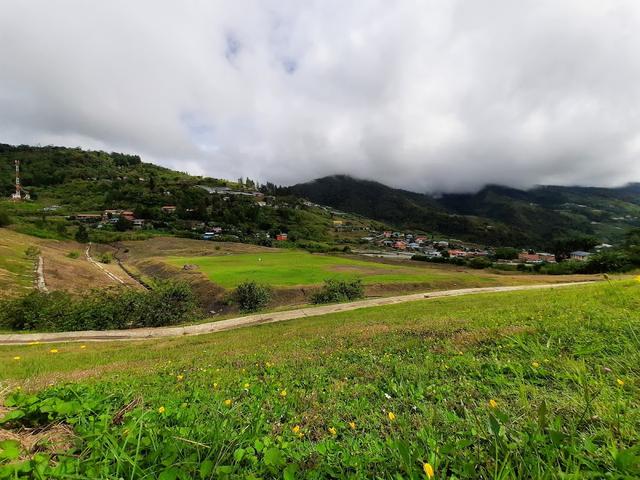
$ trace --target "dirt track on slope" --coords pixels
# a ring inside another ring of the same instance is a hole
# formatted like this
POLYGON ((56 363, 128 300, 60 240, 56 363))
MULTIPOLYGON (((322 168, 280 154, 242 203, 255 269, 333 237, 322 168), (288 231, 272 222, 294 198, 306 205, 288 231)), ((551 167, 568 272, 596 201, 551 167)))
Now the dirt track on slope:
POLYGON ((0 335, 0 345, 22 345, 35 342, 44 343, 103 341, 124 341, 206 334, 261 324, 272 323, 320 315, 349 311, 364 308, 396 304, 429 299, 486 293, 563 288, 572 286, 589 284, 594 282, 574 282, 572 283, 530 285, 499 287, 473 288, 454 290, 437 291, 425 293, 362 300, 353 302, 312 307, 279 312, 252 315, 200 324, 177 327, 165 327, 122 330, 68 332, 19 334, 6 334, 0 335))

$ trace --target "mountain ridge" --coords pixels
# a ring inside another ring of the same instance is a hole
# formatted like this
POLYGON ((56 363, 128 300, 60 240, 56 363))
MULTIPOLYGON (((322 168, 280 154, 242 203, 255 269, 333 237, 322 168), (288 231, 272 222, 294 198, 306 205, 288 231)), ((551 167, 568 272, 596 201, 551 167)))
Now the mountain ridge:
POLYGON ((626 230, 640 226, 640 183, 631 183, 619 188, 542 185, 526 190, 500 185, 488 185, 475 193, 432 195, 391 188, 379 182, 360 179, 346 175, 332 175, 290 187, 294 194, 352 213, 358 214, 402 228, 417 228, 436 231, 468 240, 523 246, 544 247, 552 237, 593 236, 602 241, 616 242, 621 240, 626 230))

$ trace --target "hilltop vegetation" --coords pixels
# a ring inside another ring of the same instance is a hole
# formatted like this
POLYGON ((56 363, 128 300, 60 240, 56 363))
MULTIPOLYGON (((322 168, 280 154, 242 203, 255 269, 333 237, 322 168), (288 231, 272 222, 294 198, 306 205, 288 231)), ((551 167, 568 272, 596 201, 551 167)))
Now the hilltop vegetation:
POLYGON ((345 176, 331 176, 291 187, 291 192, 320 203, 404 228, 434 231, 461 239, 496 245, 507 245, 525 247, 550 248, 551 241, 566 238, 592 236, 610 243, 619 243, 628 229, 640 226, 640 184, 632 184, 623 188, 541 187, 526 191, 497 186, 488 186, 475 194, 452 194, 436 197, 391 188, 376 182, 360 180, 345 176))
MULTIPOLYGON (((268 184, 261 187, 261 194, 271 196, 267 206, 261 205, 250 195, 213 195, 201 187, 228 187, 235 191, 244 193, 255 191, 257 187, 253 181, 245 180, 242 184, 219 179, 193 176, 143 162, 135 155, 82 150, 77 148, 14 146, 0 144, 0 196, 7 199, 14 189, 14 160, 20 160, 22 183, 34 201, 12 204, 3 200, 0 210, 10 215, 20 231, 48 238, 71 238, 78 225, 64 221, 64 216, 72 216, 79 213, 101 213, 108 208, 131 211, 136 218, 144 219, 156 232, 188 235, 197 226, 196 237, 212 225, 222 227, 225 239, 269 244, 266 234, 274 238, 278 232, 288 233, 290 241, 310 244, 326 242, 335 240, 330 236, 331 216, 324 211, 304 206, 298 199, 275 194, 279 191, 274 185, 268 184), (166 205, 175 206, 175 212, 168 214, 161 209, 166 205), (55 206, 54 210, 46 211, 42 208, 55 206)), ((124 220, 100 231, 91 231, 89 237, 95 241, 112 241, 126 236, 121 232, 131 229, 131 223, 124 220)), ((141 238, 150 236, 151 232, 137 232, 141 238)))
POLYGON ((20 387, 4 401, 8 409, 3 425, 14 437, 0 448, 0 478, 158 478, 163 480, 195 478, 388 478, 423 479, 433 468, 434 478, 637 478, 640 474, 637 433, 640 429, 639 382, 640 283, 633 281, 566 288, 562 290, 503 293, 435 300, 341 313, 197 337, 134 343, 75 344, 0 347, 0 377, 20 387), (27 426, 45 432, 61 423, 73 428, 51 445, 43 444, 29 452, 21 442, 20 427, 27 426), (74 383, 46 386, 66 378, 74 383))
MULTIPOLYGON (((474 194, 450 194, 437 197, 391 188, 376 182, 359 180, 344 176, 332 176, 282 189, 270 183, 260 186, 249 180, 239 183, 218 179, 193 176, 143 162, 138 156, 61 147, 12 146, 0 144, 0 195, 6 199, 13 190, 13 161, 21 160, 23 184, 36 201, 30 206, 4 206, 18 221, 30 216, 31 220, 24 232, 64 239, 64 226, 35 224, 43 207, 58 204, 63 207, 57 213, 100 212, 106 209, 124 209, 133 211, 136 217, 150 220, 166 232, 188 232, 194 222, 224 226, 228 239, 265 243, 265 234, 289 233, 289 239, 295 242, 320 243, 323 250, 333 243, 345 241, 333 233, 331 214, 304 204, 301 199, 306 198, 316 203, 362 216, 360 220, 351 218, 356 224, 381 229, 386 224, 400 228, 437 234, 495 246, 503 245, 532 248, 549 248, 550 239, 568 239, 589 236, 608 243, 619 243, 627 230, 640 226, 640 186, 636 184, 621 188, 541 187, 526 191, 491 185, 474 194), (271 198, 268 208, 260 208, 253 199, 238 195, 227 197, 210 194, 197 185, 208 187, 228 186, 237 191, 246 192, 258 190, 271 198), (168 217, 160 210, 163 205, 176 205, 175 217, 168 217)), ((111 241, 119 236, 105 234, 94 239, 111 241)))

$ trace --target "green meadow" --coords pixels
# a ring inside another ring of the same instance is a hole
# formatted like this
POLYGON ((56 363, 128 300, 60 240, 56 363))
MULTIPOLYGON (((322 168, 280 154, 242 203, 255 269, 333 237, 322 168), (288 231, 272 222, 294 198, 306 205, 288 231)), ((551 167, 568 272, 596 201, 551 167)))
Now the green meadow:
POLYGON ((365 284, 382 283, 424 282, 441 281, 459 281, 463 284, 473 281, 487 282, 488 286, 495 281, 491 276, 475 272, 462 275, 456 271, 420 266, 393 265, 338 256, 321 254, 313 254, 301 251, 285 251, 271 253, 222 255, 190 257, 169 257, 165 260, 173 265, 181 267, 186 264, 197 265, 201 271, 205 273, 210 280, 226 288, 231 288, 248 279, 274 286, 317 285, 329 278, 344 279, 362 278, 365 284))
POLYGON ((34 266, 34 260, 29 258, 25 255, 25 251, 29 245, 24 242, 24 237, 6 229, 0 229, 0 299, 6 296, 18 296, 16 295, 27 293, 33 285, 35 276, 33 272, 34 266))
POLYGON ((523 478, 639 478, 640 462, 640 281, 616 281, 554 290, 498 293, 429 300, 320 316, 202 336, 149 341, 0 347, 0 376, 7 414, 4 428, 16 438, 0 444, 0 478, 124 478, 128 479, 297 478, 492 479, 523 478), (21 427, 45 429, 65 425, 73 434, 28 451, 21 441, 21 427))

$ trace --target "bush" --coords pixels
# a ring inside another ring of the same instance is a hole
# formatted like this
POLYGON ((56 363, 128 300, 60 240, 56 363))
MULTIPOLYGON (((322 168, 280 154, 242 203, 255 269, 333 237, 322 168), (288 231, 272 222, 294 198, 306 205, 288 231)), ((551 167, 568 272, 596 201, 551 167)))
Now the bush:
POLYGON ((475 257, 470 259, 467 263, 470 268, 477 269, 482 269, 487 268, 492 266, 492 262, 488 259, 483 257, 475 257))
POLYGON ((8 226, 12 224, 12 221, 9 215, 4 211, 0 210, 0 227, 4 227, 8 226))
POLYGON ((0 305, 0 326, 16 330, 67 331, 121 329, 171 325, 192 319, 196 312, 194 297, 189 286, 185 283, 171 282, 161 282, 153 290, 145 291, 129 289, 95 290, 81 297, 75 297, 65 292, 57 291, 47 294, 35 291, 21 298, 6 301, 0 305))
POLYGON ((81 224, 75 235, 75 240, 80 243, 87 243, 89 240, 89 235, 85 226, 81 224))
POLYGON ((32 245, 30 245, 25 251, 25 256, 29 258, 33 259, 39 256, 41 252, 40 248, 36 246, 32 245))
POLYGON ((312 296, 311 301, 316 304, 333 303, 360 299, 364 297, 364 290, 361 279, 349 280, 341 280, 329 279, 324 282, 323 288, 312 296))
POLYGON ((267 306, 271 298, 271 291, 269 287, 265 285, 259 284, 253 281, 247 281, 238 285, 233 294, 233 300, 239 305, 241 312, 254 312, 262 309, 267 306))
POLYGON ((66 255, 68 258, 75 259, 79 258, 79 252, 77 251, 71 251, 66 255))
POLYGON ((113 258, 112 254, 109 252, 104 252, 106 253, 102 253, 100 257, 100 262, 104 264, 110 264, 113 258))

